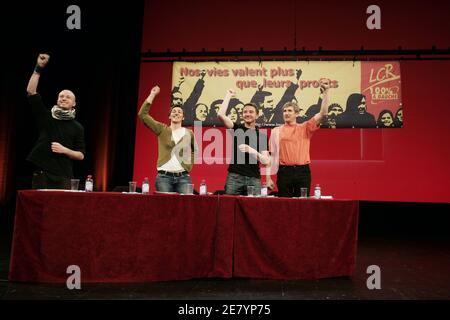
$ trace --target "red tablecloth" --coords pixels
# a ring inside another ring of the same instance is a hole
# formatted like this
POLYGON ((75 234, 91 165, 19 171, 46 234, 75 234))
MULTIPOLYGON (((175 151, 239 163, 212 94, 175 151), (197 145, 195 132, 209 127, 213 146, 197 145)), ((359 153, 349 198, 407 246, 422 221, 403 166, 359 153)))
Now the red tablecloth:
POLYGON ((234 232, 234 276, 273 279, 312 279, 328 277, 353 275, 356 262, 358 212, 358 201, 352 201, 301 199, 290 199, 270 198, 262 200, 255 198, 241 198, 237 207, 234 232))
POLYGON ((260 278, 297 279, 351 275, 354 269, 356 250, 358 201, 307 200, 218 196, 150 195, 111 193, 82 193, 26 190, 18 193, 9 279, 13 281, 46 282, 65 282, 69 275, 66 271, 69 265, 80 266, 82 282, 140 282, 160 280, 176 280, 209 277, 228 277, 236 276, 260 278))
POLYGON ((15 281, 65 282, 68 276, 66 270, 69 265, 77 265, 81 268, 82 282, 138 282, 156 280, 175 280, 199 277, 232 277, 232 229, 235 200, 231 198, 183 196, 149 195, 110 193, 86 193, 31 191, 20 191, 17 200, 16 216, 9 279, 15 281))

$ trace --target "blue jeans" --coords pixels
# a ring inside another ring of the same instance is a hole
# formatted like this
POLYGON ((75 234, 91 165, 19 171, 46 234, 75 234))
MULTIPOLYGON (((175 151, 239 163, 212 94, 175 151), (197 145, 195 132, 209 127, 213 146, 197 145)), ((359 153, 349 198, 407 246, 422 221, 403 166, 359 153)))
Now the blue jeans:
POLYGON ((173 176, 161 173, 158 173, 156 179, 155 185, 157 191, 164 192, 171 192, 186 193, 186 184, 192 184, 191 177, 186 173, 180 176, 173 176))
POLYGON ((227 176, 225 188, 225 193, 232 195, 247 195, 247 186, 254 186, 255 194, 260 194, 261 188, 260 178, 251 177, 245 176, 238 174, 229 172, 227 176))

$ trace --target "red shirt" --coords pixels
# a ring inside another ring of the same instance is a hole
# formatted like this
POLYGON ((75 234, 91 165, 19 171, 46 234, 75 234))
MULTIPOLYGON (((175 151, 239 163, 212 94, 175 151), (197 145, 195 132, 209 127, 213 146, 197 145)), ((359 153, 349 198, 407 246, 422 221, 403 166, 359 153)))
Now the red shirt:
POLYGON ((309 151, 310 147, 310 140, 314 132, 320 128, 314 117, 309 120, 301 124, 283 125, 272 130, 270 141, 270 151, 273 157, 278 160, 280 165, 304 165, 310 163, 310 155, 309 151))

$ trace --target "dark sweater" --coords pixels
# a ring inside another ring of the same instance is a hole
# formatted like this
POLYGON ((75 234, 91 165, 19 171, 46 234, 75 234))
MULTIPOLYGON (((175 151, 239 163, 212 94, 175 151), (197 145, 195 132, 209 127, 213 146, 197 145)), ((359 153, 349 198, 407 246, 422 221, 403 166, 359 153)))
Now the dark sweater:
POLYGON ((234 173, 249 177, 260 178, 259 162, 254 157, 240 151, 238 147, 241 144, 246 144, 258 151, 258 152, 267 151, 268 142, 266 134, 259 131, 258 128, 250 129, 241 124, 234 123, 232 130, 230 132, 233 138, 232 147, 233 152, 232 157, 232 161, 229 165, 228 172, 234 173))
POLYGON ((31 106, 33 114, 37 123, 37 127, 39 131, 39 138, 26 160, 31 162, 37 167, 58 176, 69 178, 73 178, 73 160, 65 155, 52 152, 51 147, 51 142, 57 142, 66 147, 72 150, 81 152, 85 155, 84 129, 80 123, 75 120, 58 120, 53 118, 50 111, 45 107, 39 94, 35 94, 28 97, 29 102, 31 106))

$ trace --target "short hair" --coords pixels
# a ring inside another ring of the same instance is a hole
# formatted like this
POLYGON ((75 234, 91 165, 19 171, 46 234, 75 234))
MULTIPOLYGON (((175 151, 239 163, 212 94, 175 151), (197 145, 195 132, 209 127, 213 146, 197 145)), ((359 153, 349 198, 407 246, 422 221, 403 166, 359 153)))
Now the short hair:
POLYGON ((244 104, 243 110, 246 106, 250 106, 254 108, 255 108, 256 112, 256 114, 259 114, 259 110, 257 105, 255 103, 251 102, 244 104))
POLYGON ((72 93, 74 92, 68 89, 65 89, 61 90, 58 94, 58 98, 60 94, 64 91, 66 91, 70 93, 73 97, 74 101, 76 101, 76 97, 74 93, 72 93))
POLYGON ((285 103, 283 107, 283 112, 284 110, 284 109, 288 107, 292 107, 293 108, 295 113, 299 113, 301 109, 300 108, 296 102, 291 101, 286 103, 285 103))
POLYGON ((184 116, 184 110, 182 106, 180 106, 176 105, 178 106, 173 106, 170 108, 169 115, 169 117, 172 112, 174 110, 172 109, 179 108, 183 111, 182 112, 184 116))

